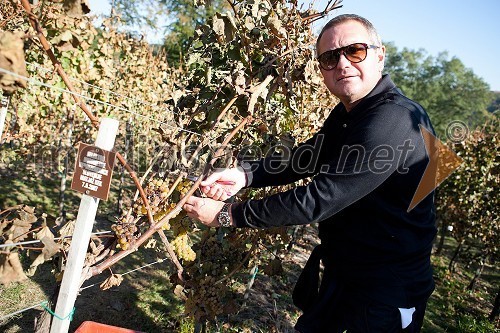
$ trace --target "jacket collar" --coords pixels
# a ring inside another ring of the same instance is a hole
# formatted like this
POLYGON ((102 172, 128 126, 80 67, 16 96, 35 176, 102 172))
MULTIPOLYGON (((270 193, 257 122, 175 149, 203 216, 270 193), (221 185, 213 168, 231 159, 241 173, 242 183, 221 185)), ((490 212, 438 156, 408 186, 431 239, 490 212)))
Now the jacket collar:
MULTIPOLYGON (((362 103, 366 100, 370 99, 375 96, 388 92, 396 87, 395 85, 391 79, 389 74, 384 74, 377 84, 369 94, 363 98, 363 99, 358 105, 362 103)), ((354 110, 357 106, 353 108, 354 110)))
POLYGON ((349 115, 353 115, 361 110, 365 109, 365 106, 369 105, 373 103, 382 97, 388 92, 392 90, 397 88, 393 81, 391 79, 389 74, 384 74, 376 85, 369 94, 364 97, 350 112, 347 112, 344 105, 340 102, 335 108, 339 114, 343 115, 347 114, 349 115))

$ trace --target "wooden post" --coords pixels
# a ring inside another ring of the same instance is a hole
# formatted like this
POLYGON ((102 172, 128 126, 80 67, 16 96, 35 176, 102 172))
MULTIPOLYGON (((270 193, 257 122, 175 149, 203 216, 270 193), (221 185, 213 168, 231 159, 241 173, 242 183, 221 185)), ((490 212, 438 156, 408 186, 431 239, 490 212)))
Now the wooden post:
MULTIPOLYGON (((79 288, 82 282, 82 274, 84 263, 97 210, 99 199, 86 195, 82 195, 76 222, 62 281, 55 310, 55 315, 52 321, 51 333, 64 333, 68 332, 71 314, 73 310, 79 288)), ((101 122, 95 145, 104 150, 112 150, 118 129, 118 121, 110 118, 104 118, 101 122)))
POLYGON ((2 138, 5 121, 6 116, 8 108, 9 102, 9 98, 5 96, 4 96, 1 101, 0 110, 0 143, 2 143, 2 138))

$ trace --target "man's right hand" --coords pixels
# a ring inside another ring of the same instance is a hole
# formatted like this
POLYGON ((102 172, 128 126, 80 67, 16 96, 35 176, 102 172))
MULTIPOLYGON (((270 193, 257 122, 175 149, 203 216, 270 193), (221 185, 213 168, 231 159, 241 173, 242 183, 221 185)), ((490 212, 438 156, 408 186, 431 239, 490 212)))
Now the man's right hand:
POLYGON ((223 201, 234 195, 242 188, 246 185, 246 179, 245 172, 242 167, 235 167, 237 168, 221 169, 216 171, 209 176, 205 180, 201 182, 200 187, 201 191, 211 199, 223 201))

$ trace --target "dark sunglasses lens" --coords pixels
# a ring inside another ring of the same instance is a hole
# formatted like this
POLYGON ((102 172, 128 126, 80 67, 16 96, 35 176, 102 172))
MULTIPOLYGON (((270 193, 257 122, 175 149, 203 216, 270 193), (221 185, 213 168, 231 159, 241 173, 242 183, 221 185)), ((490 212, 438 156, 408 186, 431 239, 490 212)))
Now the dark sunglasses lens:
POLYGON ((358 63, 362 61, 366 58, 367 54, 367 47, 363 44, 362 44, 356 43, 358 44, 353 44, 346 47, 345 50, 345 55, 348 60, 354 63, 358 63))
POLYGON ((326 70, 330 70, 334 69, 338 62, 339 58, 339 52, 336 50, 331 50, 326 52, 325 52, 319 56, 318 60, 322 69, 326 70))

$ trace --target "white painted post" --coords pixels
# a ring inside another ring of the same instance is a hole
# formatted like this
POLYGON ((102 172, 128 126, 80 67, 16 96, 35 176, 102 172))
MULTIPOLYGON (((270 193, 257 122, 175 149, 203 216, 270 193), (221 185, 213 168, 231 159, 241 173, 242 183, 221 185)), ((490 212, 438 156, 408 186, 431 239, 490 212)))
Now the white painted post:
MULTIPOLYGON (((99 199, 83 194, 80 204, 74 231, 70 247, 55 311, 56 316, 52 319, 51 333, 63 333, 68 332, 71 319, 67 317, 73 310, 78 291, 81 285, 83 267, 97 210, 99 199)), ((104 150, 112 150, 118 129, 119 121, 108 118, 103 118, 100 124, 99 130, 95 145, 104 150)))
POLYGON ((2 138, 5 121, 5 120, 7 113, 9 102, 9 98, 5 96, 4 96, 1 101, 0 107, 0 143, 2 142, 2 138))

